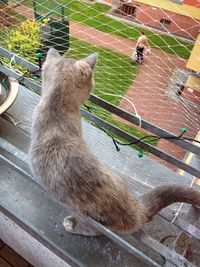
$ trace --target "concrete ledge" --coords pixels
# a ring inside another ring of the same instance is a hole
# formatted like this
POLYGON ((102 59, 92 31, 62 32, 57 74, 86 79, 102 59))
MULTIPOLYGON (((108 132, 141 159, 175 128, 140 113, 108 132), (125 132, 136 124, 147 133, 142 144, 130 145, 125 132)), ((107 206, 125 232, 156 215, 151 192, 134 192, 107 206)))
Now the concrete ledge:
MULTIPOLYGON (((123 266, 132 267, 134 261, 134 266, 142 267, 146 265, 105 236, 94 238, 72 235, 66 232, 62 224, 64 217, 70 214, 69 210, 61 206, 57 201, 52 199, 32 180, 26 178, 0 161, 0 207, 1 217, 8 217, 11 221, 43 246, 62 261, 72 266, 87 266, 92 267, 97 266, 106 267, 110 266, 117 267, 123 266)), ((151 188, 163 183, 180 183, 191 184, 191 177, 185 178, 180 176, 158 163, 146 157, 139 159, 136 151, 128 147, 124 147, 120 152, 116 152, 111 139, 100 130, 84 121, 82 122, 84 138, 91 150, 104 165, 123 176, 127 181, 136 196, 145 192, 151 188)), ((33 108, 38 103, 39 96, 21 87, 19 96, 14 104, 8 112, 8 115, 13 117, 10 124, 10 117, 5 116, 6 120, 0 117, 0 153, 7 158, 28 172, 30 171, 28 165, 28 158, 27 154, 29 143, 30 124, 33 108), (16 128, 12 123, 13 119, 17 121, 21 121, 16 128)), ((145 226, 145 231, 159 241, 164 236, 171 234, 173 231, 176 236, 179 232, 178 228, 170 224, 163 218, 157 216, 153 222, 145 226)), ((162 258, 133 236, 126 236, 122 238, 159 263, 162 263, 162 258)), ((174 216, 173 212, 177 209, 177 205, 172 205, 161 213, 169 220, 174 216)), ((23 238, 21 248, 25 247, 25 251, 32 257, 31 248, 26 248, 27 244, 23 238)), ((11 246, 12 240, 12 235, 7 235, 8 241, 4 233, 3 240, 11 246)), ((33 264, 31 258, 16 251, 33 264)), ((35 267, 41 267, 43 263, 36 263, 35 267)), ((58 264, 52 265, 56 267, 60 264, 58 260, 58 264)), ((182 213, 186 213, 187 209, 182 213)))
POLYGON ((21 228, 2 213, 0 213, 0 235, 2 240, 12 248, 21 256, 29 262, 35 267, 68 267, 71 265, 69 265, 54 254, 39 242, 21 228))

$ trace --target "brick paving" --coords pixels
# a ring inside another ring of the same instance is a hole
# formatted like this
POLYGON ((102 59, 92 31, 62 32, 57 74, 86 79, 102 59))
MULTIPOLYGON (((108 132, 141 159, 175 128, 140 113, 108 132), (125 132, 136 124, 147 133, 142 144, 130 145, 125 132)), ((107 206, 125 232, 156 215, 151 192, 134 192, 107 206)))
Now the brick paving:
MULTIPOLYGON (((194 123, 192 113, 189 116, 188 112, 196 112, 195 118, 198 119, 200 112, 193 111, 180 103, 163 95, 170 78, 177 67, 184 69, 186 64, 186 60, 180 58, 156 49, 152 49, 152 53, 145 60, 145 64, 140 66, 140 71, 133 83, 129 88, 125 96, 125 97, 130 99, 134 104, 140 116, 144 119, 158 126, 178 135, 182 127, 186 127, 188 130, 187 136, 194 138, 196 135, 199 129, 198 123, 194 123)), ((70 31, 71 35, 85 41, 126 55, 131 56, 135 45, 135 42, 111 34, 105 33, 99 31, 71 21, 70 24, 70 31)), ((182 160, 186 152, 177 146, 162 139, 158 144, 158 148, 182 160)), ((132 107, 122 100, 119 106, 129 112, 132 112, 132 107)), ((167 164, 168 167, 175 169, 169 164, 167 164)), ((122 121, 125 122, 124 120, 117 118, 122 121)), ((160 162, 164 163, 161 159, 160 162)))
POLYGON ((29 8, 24 5, 25 3, 22 5, 20 5, 16 7, 13 6, 13 4, 10 4, 10 7, 13 8, 14 11, 20 14, 25 16, 28 20, 29 17, 29 19, 33 19, 34 17, 34 10, 30 8, 29 8))
POLYGON ((0 239, 0 267, 34 267, 31 265, 24 259, 20 256, 12 249, 8 246, 0 239))
MULTIPOLYGON (((195 111, 191 108, 165 96, 164 92, 169 81, 174 71, 177 67, 184 69, 186 64, 186 60, 180 58, 157 49, 152 49, 152 53, 145 59, 145 63, 141 65, 139 73, 128 90, 125 96, 133 102, 140 116, 144 119, 158 126, 178 135, 182 127, 188 128, 187 136, 194 138, 199 130, 200 116, 200 112, 195 111)), ((106 33, 73 21, 70 21, 70 34, 74 37, 92 44, 113 50, 131 57, 131 55, 135 46, 135 42, 112 34, 106 33)), ((162 139, 158 144, 158 148, 181 159, 185 156, 185 151, 174 145, 162 139)), ((25 15, 28 17, 33 17, 33 11, 23 6, 19 6, 16 10, 20 13, 25 15)), ((122 100, 119 106, 127 111, 132 112, 131 107, 126 102, 122 100)))
POLYGON ((5 28, 5 27, 7 28, 12 26, 12 25, 17 23, 19 19, 15 18, 15 15, 17 15, 17 11, 16 13, 12 10, 13 9, 5 5, 0 3, 0 28, 5 28))

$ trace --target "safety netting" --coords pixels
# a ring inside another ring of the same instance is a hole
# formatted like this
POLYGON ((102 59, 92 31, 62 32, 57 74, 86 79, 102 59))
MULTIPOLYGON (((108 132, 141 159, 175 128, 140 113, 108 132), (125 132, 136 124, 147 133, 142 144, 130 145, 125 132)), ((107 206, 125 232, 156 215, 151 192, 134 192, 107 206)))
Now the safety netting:
MULTIPOLYGON (((0 46, 21 57, 37 65, 41 64, 49 47, 54 47, 67 57, 81 59, 94 52, 99 52, 99 58, 95 73, 95 86, 92 93, 104 99, 137 116, 139 120, 143 119, 178 136, 182 129, 187 129, 187 138, 199 139, 200 119, 200 78, 198 70, 200 63, 195 63, 199 56, 195 49, 200 47, 200 41, 198 34, 200 7, 197 0, 190 3, 186 1, 178 3, 166 0, 160 1, 131 1, 127 2, 121 1, 100 1, 54 0, 49 1, 43 0, 10 1, 0 0, 0 46), (144 61, 138 60, 136 53, 137 41, 142 31, 147 38, 148 44, 144 50, 144 61)), ((99 107, 93 105, 92 111, 97 116, 131 134, 140 138, 149 133, 140 127, 126 121, 99 107)), ((187 151, 163 139, 149 142, 153 145, 168 153, 181 159, 186 157, 187 151)), ((39 83, 41 79, 15 62, 15 55, 10 59, 1 56, 2 64, 27 78, 39 83)))

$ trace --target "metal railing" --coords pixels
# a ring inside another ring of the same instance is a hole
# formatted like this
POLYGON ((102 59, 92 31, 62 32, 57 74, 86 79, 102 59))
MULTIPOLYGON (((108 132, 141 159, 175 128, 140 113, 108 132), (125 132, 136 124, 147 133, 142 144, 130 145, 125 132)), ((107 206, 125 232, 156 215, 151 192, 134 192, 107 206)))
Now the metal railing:
MULTIPOLYGON (((145 149, 156 156, 177 167, 196 177, 200 177, 200 171, 198 168, 191 166, 183 161, 143 141, 139 141, 139 139, 127 133, 113 125, 98 117, 84 110, 81 111, 83 116, 90 120, 99 124, 99 125, 130 142, 138 141, 138 145, 145 149)), ((95 104, 114 114, 138 126, 140 125, 142 129, 146 130, 160 137, 176 137, 174 134, 147 121, 143 119, 139 119, 137 116, 130 113, 100 98, 96 96, 91 94, 89 100, 95 104)), ((18 74, 14 71, 0 64, 0 71, 7 75, 19 80, 19 82, 36 91, 39 93, 41 92, 41 84, 36 83, 32 80, 18 74)), ((35 65, 7 50, 3 48, 0 48, 0 55, 1 55, 10 59, 14 57, 15 62, 21 65, 26 68, 31 72, 36 73, 39 71, 39 67, 35 65)), ((173 143, 182 148, 197 155, 200 155, 200 147, 186 140, 182 139, 178 139, 169 139, 168 141, 173 143)))
MULTIPOLYGON (((80 214, 75 213, 73 210, 68 207, 71 213, 83 220, 123 248, 131 254, 136 257, 149 266, 161 267, 162 266, 139 250, 133 246, 128 242, 121 237, 114 233, 110 230, 91 218, 80 214)), ((167 247, 147 234, 146 234, 141 230, 133 235, 144 244, 150 248, 164 257, 171 266, 181 267, 185 266, 192 267, 196 267, 194 265, 182 256, 171 250, 167 247)), ((53 251, 69 264, 69 255, 66 255, 64 251, 55 246, 51 241, 45 238, 38 235, 37 231, 34 231, 31 227, 31 229, 21 220, 15 215, 11 213, 3 207, 0 206, 0 211, 4 213, 7 216, 15 221, 24 229, 34 237, 40 240, 40 242, 53 251)), ((30 174, 17 165, 0 154, 0 161, 23 176, 27 179, 32 180, 32 182, 36 184, 40 187, 40 185, 35 182, 31 174, 30 174)), ((182 225, 174 223, 177 226, 196 239, 200 240, 200 230, 183 220, 182 221, 182 225)), ((67 207, 59 202, 60 205, 63 205, 63 209, 67 207)))
MULTIPOLYGON (((90 95, 90 101, 97 105, 138 126, 140 123, 142 128, 158 136, 163 137, 168 136, 175 137, 175 135, 142 119, 139 121, 138 117, 123 110, 94 95, 90 95)), ((76 216, 81 216, 89 224, 130 253, 138 258, 149 266, 161 266, 154 260, 140 251, 125 240, 102 225, 90 218, 76 213, 76 216)), ((141 231, 136 234, 136 238, 156 252, 164 257, 171 266, 195 266, 182 256, 171 250, 153 238, 141 231)), ((62 259, 70 264, 69 256, 63 250, 56 246, 49 240, 44 237, 39 235, 37 231, 30 227, 14 214, 11 213, 2 206, 0 206, 0 211, 15 221, 25 229, 29 233, 36 238, 47 247, 61 257, 62 259)), ((187 164, 180 160, 143 141, 139 141, 139 144, 144 148, 151 153, 181 169, 197 177, 200 177, 200 170, 187 164)), ((84 110, 81 110, 82 115, 91 121, 94 122, 108 130, 130 142, 138 141, 139 139, 131 135, 88 112, 84 110)), ((13 70, 6 67, 0 63, 0 71, 9 76, 12 77, 28 87, 35 90, 39 93, 41 92, 41 85, 36 83, 32 80, 18 74, 13 70)), ((33 73, 38 73, 39 67, 10 52, 6 49, 0 48, 0 55, 10 59, 14 58, 15 62, 20 64, 33 73)), ((180 229, 184 231, 189 235, 199 240, 200 240, 200 230, 183 219, 178 218, 172 223, 180 229)), ((194 144, 182 139, 170 139, 169 141, 197 155, 200 155, 200 148, 194 144)), ((31 175, 20 167, 2 155, 0 153, 0 161, 11 168, 27 179, 33 180, 31 175)), ((170 221, 160 213, 158 215, 165 220, 170 221)), ((72 263, 74 267, 76 264, 72 263)))

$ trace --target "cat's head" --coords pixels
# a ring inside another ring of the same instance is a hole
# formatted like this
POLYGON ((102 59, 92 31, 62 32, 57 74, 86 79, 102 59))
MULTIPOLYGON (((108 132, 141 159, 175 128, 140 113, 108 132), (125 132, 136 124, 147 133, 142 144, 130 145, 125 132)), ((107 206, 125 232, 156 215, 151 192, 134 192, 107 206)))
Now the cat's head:
POLYGON ((75 60, 62 57, 56 49, 50 48, 47 54, 47 56, 42 68, 42 95, 45 97, 54 97, 59 100, 59 96, 63 104, 64 100, 68 106, 73 105, 80 106, 88 97, 90 92, 94 85, 93 76, 94 69, 98 58, 98 53, 91 54, 91 55, 81 60, 75 60))

